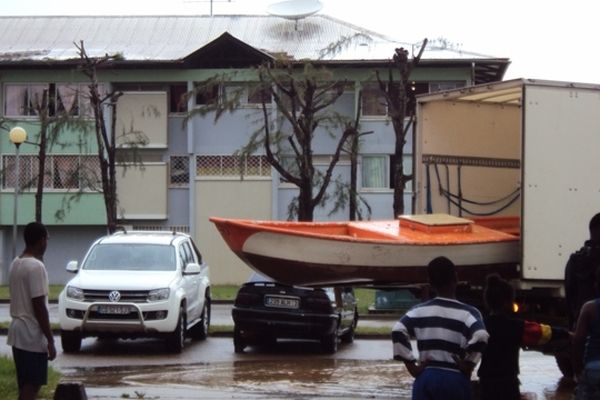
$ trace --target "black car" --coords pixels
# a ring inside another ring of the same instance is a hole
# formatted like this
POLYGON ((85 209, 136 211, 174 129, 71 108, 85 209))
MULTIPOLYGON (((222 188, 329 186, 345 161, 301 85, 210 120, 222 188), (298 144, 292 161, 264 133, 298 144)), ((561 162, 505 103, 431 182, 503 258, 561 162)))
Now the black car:
POLYGON ((355 296, 352 288, 337 287, 333 288, 313 288, 299 287, 281 284, 255 273, 238 291, 232 311, 234 323, 234 348, 236 353, 241 353, 246 346, 257 344, 273 344, 278 339, 299 339, 320 341, 324 352, 335 353, 338 347, 338 341, 353 342, 358 316, 355 296))

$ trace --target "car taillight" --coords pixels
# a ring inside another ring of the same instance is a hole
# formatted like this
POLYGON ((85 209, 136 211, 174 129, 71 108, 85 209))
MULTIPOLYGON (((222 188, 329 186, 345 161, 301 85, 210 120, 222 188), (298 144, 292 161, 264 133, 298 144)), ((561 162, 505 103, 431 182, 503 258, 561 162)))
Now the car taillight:
POLYGON ((240 306, 248 306, 257 304, 261 304, 261 302, 262 296, 258 294, 254 293, 238 293, 235 300, 235 305, 240 306))
POLYGON ((310 297, 303 300, 304 309, 317 312, 332 313, 333 309, 331 301, 328 297, 310 297))

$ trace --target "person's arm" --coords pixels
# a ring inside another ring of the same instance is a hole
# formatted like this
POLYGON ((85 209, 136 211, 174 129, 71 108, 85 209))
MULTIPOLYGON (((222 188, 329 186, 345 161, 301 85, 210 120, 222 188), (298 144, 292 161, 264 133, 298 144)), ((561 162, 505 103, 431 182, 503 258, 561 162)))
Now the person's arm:
POLYGON ((573 337, 572 350, 572 364, 575 377, 578 378, 583 370, 583 361, 585 344, 589 331, 591 321, 596 310, 595 301, 591 301, 584 304, 579 317, 573 337))
POLYGON ((406 359, 404 362, 405 366, 412 377, 416 378, 426 367, 427 366, 427 362, 426 361, 422 362, 418 362, 415 360, 408 361, 406 359))
POLYGON ((467 338, 467 346, 465 350, 465 355, 464 360, 476 365, 481 360, 481 356, 487 345, 489 335, 481 318, 472 323, 469 329, 469 335, 467 338))
POLYGON ((465 356, 461 359, 455 358, 458 368, 468 377, 470 377, 474 368, 480 360, 483 352, 486 348, 489 335, 485 328, 481 315, 478 311, 472 314, 472 319, 469 326, 469 334, 467 338, 467 346, 465 350, 465 356))
POLYGON ((417 377, 423 370, 426 366, 426 362, 418 362, 412 351, 412 347, 410 342, 412 321, 408 313, 407 313, 395 324, 392 331, 393 350, 394 360, 403 361, 408 371, 413 377, 417 377))
POLYGON ((570 339, 570 335, 568 329, 530 321, 524 321, 523 334, 521 341, 522 346, 538 346, 553 342, 566 341, 570 339))
POLYGON ((33 307, 34 315, 43 333, 47 339, 48 343, 48 359, 53 360, 56 356, 56 351, 54 343, 54 338, 51 329, 49 319, 48 310, 46 306, 46 296, 40 296, 32 299, 32 303, 33 307))
POLYGON ((564 285, 565 293, 565 300, 567 307, 567 312, 569 320, 569 328, 573 328, 576 322, 574 319, 576 318, 573 311, 575 306, 574 305, 574 294, 577 289, 575 286, 575 282, 573 278, 573 269, 575 264, 573 255, 571 255, 565 267, 564 285))

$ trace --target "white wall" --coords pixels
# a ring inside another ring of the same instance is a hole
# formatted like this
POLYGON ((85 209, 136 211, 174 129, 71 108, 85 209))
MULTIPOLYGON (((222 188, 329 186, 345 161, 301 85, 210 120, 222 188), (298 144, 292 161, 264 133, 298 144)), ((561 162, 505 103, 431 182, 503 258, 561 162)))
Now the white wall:
POLYGON ((523 273, 525 278, 563 280, 565 265, 571 252, 580 248, 589 235, 588 226, 590 218, 600 211, 600 180, 597 175, 600 170, 600 158, 598 152, 600 148, 600 96, 598 90, 534 86, 526 86, 525 98, 524 187, 524 216, 522 237, 524 246, 523 273))
POLYGON ((196 241, 205 261, 209 264, 212 284, 239 284, 246 281, 252 270, 245 264, 229 249, 216 228, 208 219, 212 216, 247 219, 259 219, 268 220, 272 219, 272 186, 271 179, 227 179, 219 180, 215 179, 195 180, 196 206, 196 241))
MULTIPOLYGON (((447 101, 433 101, 420 105, 417 136, 416 177, 418 189, 415 213, 422 213, 426 211, 427 189, 427 168, 421 160, 424 155, 468 157, 521 160, 521 136, 520 107, 447 101)), ((515 191, 520 185, 520 168, 500 168, 484 166, 461 166, 460 177, 463 197, 480 202, 488 202, 499 199, 515 191)), ((433 211, 448 213, 448 201, 438 192, 438 182, 441 181, 442 186, 454 194, 458 193, 459 170, 458 165, 450 165, 447 171, 443 165, 438 165, 439 181, 434 166, 429 167, 430 189, 433 211)), ((502 215, 520 215, 520 202, 518 201, 503 212, 502 215)), ((464 205, 479 213, 494 210, 496 206, 482 207, 464 205)), ((451 206, 451 214, 458 215, 457 206, 451 206)))

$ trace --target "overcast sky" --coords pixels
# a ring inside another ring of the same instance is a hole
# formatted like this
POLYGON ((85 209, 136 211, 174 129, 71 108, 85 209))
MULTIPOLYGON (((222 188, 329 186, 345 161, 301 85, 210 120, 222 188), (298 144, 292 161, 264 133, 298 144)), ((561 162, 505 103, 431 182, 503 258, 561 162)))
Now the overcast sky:
MULTIPOLYGON (((498 57, 507 57, 512 61, 505 78, 529 78, 592 83, 600 83, 600 62, 598 8, 594 0, 572 0, 568 2, 559 2, 555 0, 505 0, 492 2, 484 0, 321 0, 323 7, 320 12, 387 35, 404 42, 419 43, 426 37, 430 39, 443 38, 465 50, 498 57)), ((210 1, 204 0, 3 0, 0 9, 0 15, 201 15, 210 13, 210 1)), ((212 6, 214 14, 265 14, 268 6, 278 0, 215 0, 212 6)))

